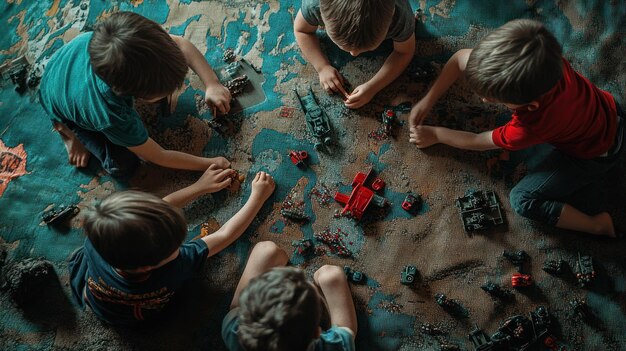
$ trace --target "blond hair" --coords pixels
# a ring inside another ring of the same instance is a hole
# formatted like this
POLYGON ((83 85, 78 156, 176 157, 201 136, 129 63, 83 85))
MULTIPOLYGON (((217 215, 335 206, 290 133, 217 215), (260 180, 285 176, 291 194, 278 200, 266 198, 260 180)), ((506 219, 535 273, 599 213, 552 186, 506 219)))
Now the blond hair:
POLYGON ((525 104, 537 99, 554 87, 562 77, 562 48, 554 36, 539 22, 526 19, 517 19, 509 22, 497 29, 482 40, 469 56, 465 73, 469 82, 479 95, 506 103, 525 104))

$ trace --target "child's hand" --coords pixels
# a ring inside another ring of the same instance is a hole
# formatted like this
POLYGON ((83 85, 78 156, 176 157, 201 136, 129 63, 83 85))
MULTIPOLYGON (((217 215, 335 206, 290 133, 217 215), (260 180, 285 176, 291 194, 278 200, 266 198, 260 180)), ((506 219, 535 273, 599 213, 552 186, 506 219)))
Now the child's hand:
POLYGON ((232 180, 231 176, 235 171, 232 169, 223 169, 219 168, 216 164, 212 164, 198 180, 195 185, 199 187, 203 193, 213 193, 223 189, 227 187, 231 184, 232 180))
POLYGON ((344 85, 344 79, 342 75, 331 65, 327 65, 320 69, 319 74, 320 85, 329 93, 333 92, 342 94, 343 97, 347 99, 349 96, 345 90, 344 85))
POLYGON ((410 138, 409 142, 413 143, 419 148, 425 148, 440 142, 439 141, 436 131, 436 127, 419 125, 418 126, 410 127, 410 138))
POLYGON ((213 158, 208 158, 209 163, 212 165, 216 165, 218 167, 216 168, 224 169, 229 168, 231 164, 226 158, 222 157, 217 157, 213 158))
POLYGON ((205 93, 205 101, 210 107, 214 107, 218 109, 221 114, 226 114, 230 111, 230 107, 231 95, 228 89, 221 84, 215 83, 208 86, 205 93))
POLYGON ((356 87, 354 90, 349 96, 345 102, 345 106, 351 109, 355 109, 360 107, 370 102, 376 93, 372 86, 366 83, 356 87))
POLYGON ((429 113, 432 107, 425 99, 421 99, 418 103, 415 104, 411 110, 408 120, 409 120, 409 127, 416 127, 422 123, 422 122, 429 113))
POLYGON ((272 176, 262 171, 257 173, 252 183, 252 187, 251 198, 255 198, 260 201, 264 202, 273 192, 275 188, 275 184, 272 176))

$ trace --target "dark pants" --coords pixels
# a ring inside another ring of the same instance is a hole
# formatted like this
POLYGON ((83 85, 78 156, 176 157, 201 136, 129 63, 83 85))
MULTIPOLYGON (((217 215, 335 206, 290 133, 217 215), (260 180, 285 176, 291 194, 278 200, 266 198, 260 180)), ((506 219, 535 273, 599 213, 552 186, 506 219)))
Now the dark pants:
POLYGON ((98 160, 101 167, 114 178, 121 180, 126 180, 132 176, 136 170, 139 164, 139 158, 133 153, 125 147, 114 144, 101 132, 90 131, 81 128, 71 121, 63 120, 62 123, 72 130, 79 140, 92 155, 98 160))
POLYGON ((510 191, 510 202, 513 210, 520 215, 553 226, 558 222, 563 206, 567 203, 584 212, 600 212, 596 209, 602 205, 598 203, 601 199, 602 185, 605 176, 613 167, 617 165, 626 143, 626 130, 623 110, 617 107, 621 122, 618 126, 618 134, 621 133, 622 139, 621 147, 607 157, 600 157, 592 159, 582 159, 566 155, 558 150, 553 151, 533 170, 526 176, 510 191))

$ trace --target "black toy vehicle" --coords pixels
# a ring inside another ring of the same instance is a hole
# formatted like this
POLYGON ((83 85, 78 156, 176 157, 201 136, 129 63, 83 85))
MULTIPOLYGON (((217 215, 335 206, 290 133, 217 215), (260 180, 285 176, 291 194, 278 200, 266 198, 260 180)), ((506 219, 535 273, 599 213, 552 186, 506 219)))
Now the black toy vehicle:
POLYGON ((578 259, 576 263, 576 277, 578 281, 580 287, 584 287, 591 283, 595 277, 596 273, 593 266, 593 261, 592 256, 582 255, 578 252, 578 259))
POLYGON ((422 204, 422 200, 420 196, 421 195, 415 195, 411 192, 408 192, 401 206, 405 211, 410 212, 415 212, 420 210, 422 204))
POLYGON ((488 282, 481 286, 481 290, 482 289, 490 295, 504 300, 508 300, 514 297, 513 293, 509 290, 502 287, 492 282, 488 282))
POLYGON ((446 294, 441 293, 435 294, 435 299, 436 303, 449 313, 456 316, 465 318, 469 316, 468 311, 456 300, 447 298, 446 294))
POLYGON ((564 267, 565 263, 562 259, 558 259, 556 260, 548 260, 544 261, 542 269, 549 274, 558 275, 562 274, 564 271, 564 267))
POLYGON ((589 311, 588 306, 585 299, 579 298, 578 297, 573 299, 569 302, 571 308, 572 314, 573 317, 580 320, 584 321, 588 319, 589 315, 589 311))
POLYGON ((403 268, 403 269, 401 273, 401 283, 405 285, 409 285, 413 284, 416 278, 417 270, 416 266, 408 265, 403 268))
POLYGON ((508 260, 514 265, 515 265, 519 273, 520 271, 521 273, 523 266, 524 262, 528 261, 530 257, 529 256, 524 250, 520 250, 512 252, 513 251, 505 251, 507 250, 503 251, 503 257, 504 257, 508 260))
POLYGON ((331 135, 331 129, 329 119, 325 111, 320 106, 311 88, 309 86, 309 91, 307 95, 303 96, 299 95, 297 90, 294 89, 294 91, 305 115, 307 127, 311 135, 317 139, 317 141, 314 146, 318 150, 322 149, 324 146, 328 152, 332 142, 331 135))
POLYGON ((42 219, 46 225, 56 225, 61 223, 65 221, 79 213, 80 209, 75 205, 71 205, 67 206, 62 205, 55 209, 54 208, 44 212, 42 215, 42 219))
POLYGON ((503 223, 503 219, 499 203, 493 191, 473 191, 463 197, 459 197, 456 201, 456 205, 459 209, 463 225, 466 232, 471 232, 477 230, 487 229, 503 223))
POLYGON ((354 270, 350 267, 348 266, 344 266, 344 271, 347 277, 348 281, 352 282, 356 284, 364 283, 365 279, 365 277, 363 273, 359 271, 354 270))

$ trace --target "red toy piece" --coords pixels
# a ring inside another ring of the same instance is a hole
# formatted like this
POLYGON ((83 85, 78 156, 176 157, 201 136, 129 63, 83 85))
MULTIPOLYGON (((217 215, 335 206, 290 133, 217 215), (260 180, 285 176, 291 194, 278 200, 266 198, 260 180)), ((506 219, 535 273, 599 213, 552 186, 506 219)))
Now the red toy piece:
POLYGON ((288 154, 293 164, 299 167, 303 167, 306 166, 304 160, 308 158, 308 153, 305 151, 290 151, 289 154, 288 154))
POLYGON ((418 194, 417 196, 409 192, 405 198, 401 206, 406 211, 410 212, 414 210, 418 210, 421 205, 421 199, 418 194))
POLYGON ((352 183, 352 191, 350 195, 348 195, 336 192, 334 198, 339 203, 344 204, 344 208, 340 214, 350 216, 358 220, 360 220, 363 214, 371 202, 378 207, 384 207, 389 203, 385 198, 374 193, 374 191, 365 185, 372 171, 371 169, 367 174, 360 172, 356 174, 352 183))
POLYGON ((518 273, 516 273, 512 275, 511 280, 512 285, 514 288, 527 287, 533 285, 532 279, 533 278, 529 275, 518 273))
POLYGON ((376 177, 373 182, 371 186, 371 188, 375 191, 379 191, 385 187, 385 182, 380 178, 376 177))

